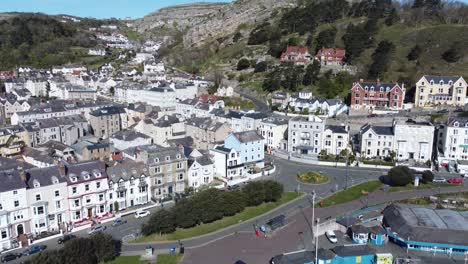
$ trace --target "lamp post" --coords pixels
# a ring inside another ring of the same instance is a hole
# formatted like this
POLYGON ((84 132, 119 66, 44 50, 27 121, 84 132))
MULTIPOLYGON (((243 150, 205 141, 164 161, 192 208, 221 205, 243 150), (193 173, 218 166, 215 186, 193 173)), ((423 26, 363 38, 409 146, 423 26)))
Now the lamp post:
POLYGON ((313 227, 315 219, 315 202, 316 194, 314 190, 311 192, 312 198, 312 212, 311 227, 312 243, 313 246, 314 240, 313 227))
POLYGON ((315 263, 318 263, 318 226, 320 219, 321 218, 317 218, 316 227, 316 234, 315 232, 316 237, 315 250, 315 263))

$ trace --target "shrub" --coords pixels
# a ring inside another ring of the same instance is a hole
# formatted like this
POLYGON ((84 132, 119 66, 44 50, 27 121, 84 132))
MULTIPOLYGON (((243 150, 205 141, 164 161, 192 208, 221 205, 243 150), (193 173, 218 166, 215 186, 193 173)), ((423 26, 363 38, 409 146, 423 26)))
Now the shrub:
POLYGON ((141 230, 144 235, 148 235, 154 233, 171 233, 175 231, 175 216, 173 211, 171 210, 167 210, 163 209, 159 211, 158 211, 150 217, 149 221, 142 226, 142 230, 141 230))
POLYGON ((248 59, 244 58, 243 58, 239 60, 237 64, 237 70, 240 71, 246 69, 250 67, 250 61, 248 59))
POLYGON ((414 174, 413 173, 408 167, 404 166, 397 166, 389 170, 388 175, 390 180, 393 185, 398 186, 405 186, 410 183, 411 183, 414 178, 414 174))
POLYGON ((280 199, 283 192, 283 186, 279 183, 275 181, 266 181, 264 182, 265 194, 265 202, 275 202, 279 200, 280 199))
POLYGON ((262 61, 258 62, 255 66, 255 68, 254 72, 256 73, 261 72, 265 72, 267 69, 267 62, 265 61, 262 61))
POLYGON ((263 181, 255 181, 247 184, 242 190, 246 196, 248 206, 256 206, 261 204, 265 199, 265 190, 263 185, 263 181))
POLYGON ((422 182, 425 183, 429 183, 433 181, 434 179, 434 175, 431 171, 427 170, 422 173, 422 182))
POLYGON ((241 190, 233 190, 235 191, 231 191, 223 193, 223 197, 222 197, 224 205, 223 210, 224 215, 227 216, 231 216, 242 211, 247 205, 247 201, 246 196, 241 190))

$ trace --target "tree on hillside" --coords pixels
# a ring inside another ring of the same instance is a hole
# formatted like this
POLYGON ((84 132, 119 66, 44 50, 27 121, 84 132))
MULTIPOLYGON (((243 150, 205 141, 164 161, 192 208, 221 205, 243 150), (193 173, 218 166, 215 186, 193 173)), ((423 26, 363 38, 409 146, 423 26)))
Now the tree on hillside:
POLYGON ((269 23, 265 23, 258 26, 252 30, 249 36, 248 43, 248 45, 255 45, 262 44, 268 41, 271 29, 270 30, 270 25, 269 23))
POLYGON ((98 260, 98 263, 102 263, 110 261, 117 256, 120 251, 120 242, 113 239, 111 235, 99 232, 92 235, 90 238, 94 247, 95 254, 98 260))
POLYGON ((395 47, 393 43, 388 41, 381 41, 378 45, 378 46, 372 55, 373 62, 369 69, 368 78, 374 79, 377 78, 384 73, 384 72, 388 70, 389 66, 390 65, 392 56, 395 50, 395 47))
POLYGON ((235 43, 239 41, 243 36, 242 35, 238 30, 234 35, 233 38, 233 42, 235 43))
POLYGON ((254 71, 255 73, 264 72, 268 69, 267 68, 268 65, 266 61, 261 61, 256 64, 255 63, 255 67, 254 71))
POLYGON ((333 27, 332 28, 321 31, 318 35, 315 41, 315 52, 324 47, 325 48, 330 48, 335 47, 335 40, 337 32, 337 28, 333 27))
POLYGON ((392 8, 389 13, 385 20, 385 23, 387 26, 391 26, 397 22, 398 22, 399 18, 397 11, 395 8, 392 8))
POLYGON ((393 185, 398 186, 405 186, 410 183, 411 183, 414 178, 414 174, 413 173, 408 167, 404 166, 397 166, 395 167, 394 167, 388 171, 388 175, 389 179, 393 185))
POLYGON ((442 58, 447 62, 452 63, 458 62, 464 55, 464 45, 460 42, 456 42, 452 44, 452 45, 449 49, 442 54, 442 58))
POLYGON ((419 59, 422 52, 422 48, 417 44, 416 44, 407 55, 407 59, 410 61, 418 60, 419 59))
POLYGON ((303 85, 310 85, 314 83, 317 79, 320 72, 320 64, 318 61, 314 60, 313 61, 313 62, 309 64, 306 68, 305 73, 303 80, 303 85))
POLYGON ((237 64, 237 71, 240 71, 246 69, 250 67, 250 61, 248 59, 244 58, 243 58, 239 60, 237 64))

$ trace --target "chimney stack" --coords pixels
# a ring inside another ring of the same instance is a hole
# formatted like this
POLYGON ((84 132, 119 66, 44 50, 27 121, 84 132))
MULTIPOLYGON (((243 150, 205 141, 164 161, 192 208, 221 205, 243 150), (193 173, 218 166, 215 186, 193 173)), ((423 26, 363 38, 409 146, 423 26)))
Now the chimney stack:
POLYGON ((64 164, 62 164, 64 163, 59 161, 58 166, 59 173, 61 177, 65 177, 66 175, 66 168, 64 164))

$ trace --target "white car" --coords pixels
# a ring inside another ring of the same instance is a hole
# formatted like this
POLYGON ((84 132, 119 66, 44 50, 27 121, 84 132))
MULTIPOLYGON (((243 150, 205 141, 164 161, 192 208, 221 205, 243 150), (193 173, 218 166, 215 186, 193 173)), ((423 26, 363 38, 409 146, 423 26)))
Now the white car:
POLYGON ((462 175, 462 177, 467 178, 468 178, 468 173, 466 173, 462 175))
POLYGON ((326 235, 326 236, 331 243, 336 244, 338 241, 336 236, 333 230, 330 230, 325 233, 326 235))
POLYGON ((151 214, 149 213, 151 212, 147 211, 141 210, 143 211, 139 211, 135 212, 135 218, 142 218, 147 216, 151 214))
POLYGON ((437 177, 439 178, 435 178, 434 177, 433 182, 438 183, 445 183, 446 181, 446 179, 441 177, 437 177))

